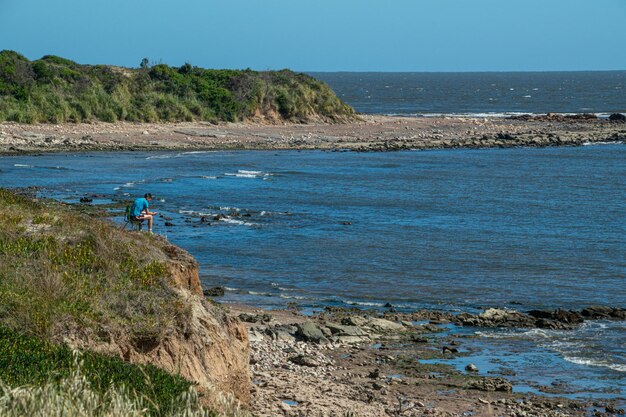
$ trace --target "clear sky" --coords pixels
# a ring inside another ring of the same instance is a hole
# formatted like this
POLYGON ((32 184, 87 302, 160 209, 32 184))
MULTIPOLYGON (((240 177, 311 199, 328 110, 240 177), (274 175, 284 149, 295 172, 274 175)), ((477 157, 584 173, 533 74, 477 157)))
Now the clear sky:
POLYGON ((301 71, 477 71, 626 70, 626 0, 247 0, 0 0, 0 49, 14 49, 32 59, 53 54, 90 64, 102 63, 136 67, 143 57, 173 65, 189 62, 198 66, 217 68, 290 69, 301 71))

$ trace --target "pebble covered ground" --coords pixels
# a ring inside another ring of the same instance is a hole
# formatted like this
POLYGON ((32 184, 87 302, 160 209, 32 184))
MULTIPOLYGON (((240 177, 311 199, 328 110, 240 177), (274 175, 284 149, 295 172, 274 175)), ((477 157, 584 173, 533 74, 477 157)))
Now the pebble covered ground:
POLYGON ((626 142, 626 121, 590 118, 554 116, 509 119, 501 118, 421 117, 416 118, 366 115, 354 122, 339 124, 288 124, 228 123, 216 125, 204 122, 164 123, 137 123, 121 122, 112 124, 100 122, 77 124, 45 124, 29 125, 5 122, 0 124, 0 154, 17 154, 39 152, 65 152, 111 150, 168 150, 251 149, 323 149, 369 151, 390 151, 408 149, 478 148, 530 146, 573 146, 596 142, 626 142))
MULTIPOLYGON (((414 326, 410 323, 369 317, 365 314, 354 315, 335 312, 307 318, 294 311, 263 311, 243 306, 232 306, 231 313, 241 316, 248 325, 251 347, 250 369, 253 381, 252 410, 256 416, 336 416, 340 417, 409 416, 517 416, 521 417, 600 416, 621 415, 611 404, 589 404, 563 398, 511 393, 511 383, 502 378, 479 377, 471 366, 463 373, 441 365, 434 366, 422 365, 415 358, 436 357, 450 352, 440 353, 441 341, 427 338, 437 327, 437 319, 424 326, 414 326), (356 331, 355 327, 362 330, 360 338, 348 337, 343 332, 356 331), (338 325, 337 322, 349 323, 354 322, 361 326, 338 325), (344 334, 343 342, 339 335, 344 334)), ((450 349, 459 344, 455 341, 451 341, 450 349)), ((423 311, 424 316, 437 316, 423 311)))

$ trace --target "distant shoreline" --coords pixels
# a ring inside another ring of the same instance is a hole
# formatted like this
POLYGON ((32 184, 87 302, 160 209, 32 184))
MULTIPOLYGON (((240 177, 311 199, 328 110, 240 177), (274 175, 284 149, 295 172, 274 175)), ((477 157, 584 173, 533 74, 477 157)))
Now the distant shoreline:
POLYGON ((451 117, 447 116, 415 117, 372 115, 361 115, 360 120, 338 124, 316 123, 301 124, 229 123, 213 124, 205 122, 158 123, 100 122, 77 124, 23 124, 8 122, 0 123, 0 155, 16 155, 54 152, 220 150, 314 150, 388 151, 463 148, 473 149, 484 148, 578 146, 585 144, 613 142, 626 144, 626 123, 602 118, 586 118, 582 115, 574 116, 551 114, 547 116, 525 115, 510 117, 451 117))

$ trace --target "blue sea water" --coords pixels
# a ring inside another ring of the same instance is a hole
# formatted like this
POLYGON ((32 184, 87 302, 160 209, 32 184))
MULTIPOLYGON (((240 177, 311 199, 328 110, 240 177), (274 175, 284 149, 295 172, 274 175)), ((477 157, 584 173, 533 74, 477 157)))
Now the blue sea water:
MULTIPOLYGON (((626 145, 605 145, 568 148, 412 151, 389 153, 353 153, 310 151, 183 152, 62 154, 0 158, 0 184, 5 187, 39 186, 41 195, 73 202, 84 196, 99 195, 96 202, 127 201, 148 191, 157 197, 151 206, 172 219, 175 227, 166 227, 159 218, 154 229, 198 258, 204 286, 227 286, 226 302, 245 302, 270 308, 285 307, 290 301, 310 310, 332 305, 382 308, 387 301, 401 309, 435 308, 453 311, 479 311, 484 307, 496 306, 520 309, 580 308, 595 304, 626 307, 626 145)), ((469 360, 479 361, 485 372, 497 372, 499 366, 516 368, 518 385, 533 390, 552 381, 574 387, 571 396, 623 398, 626 387, 625 323, 593 322, 574 332, 482 332, 490 343, 472 342, 469 360), (490 351, 495 343, 502 352, 527 352, 524 357, 490 351)))
POLYGON ((440 114, 504 115, 518 113, 596 113, 604 115, 616 112, 626 112, 626 71, 599 71, 595 72, 509 72, 457 73, 311 73, 316 77, 328 83, 344 101, 351 105, 359 112, 369 114, 418 115, 425 116, 440 114))

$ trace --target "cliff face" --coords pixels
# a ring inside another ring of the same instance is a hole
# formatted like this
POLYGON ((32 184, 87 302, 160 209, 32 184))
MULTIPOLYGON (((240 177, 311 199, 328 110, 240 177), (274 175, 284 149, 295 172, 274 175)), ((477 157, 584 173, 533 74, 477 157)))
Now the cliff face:
POLYGON ((231 393, 243 403, 249 403, 250 381, 248 366, 250 353, 247 330, 241 321, 226 314, 222 309, 207 302, 203 295, 198 272, 198 265, 194 258, 184 250, 172 245, 165 245, 162 250, 168 257, 166 263, 169 270, 172 286, 179 295, 178 302, 186 304, 187 312, 184 325, 178 326, 157 343, 139 340, 117 331, 111 334, 85 337, 67 336, 64 341, 74 348, 91 350, 121 357, 133 363, 150 363, 174 374, 178 374, 202 387, 213 387, 220 391, 231 393))

